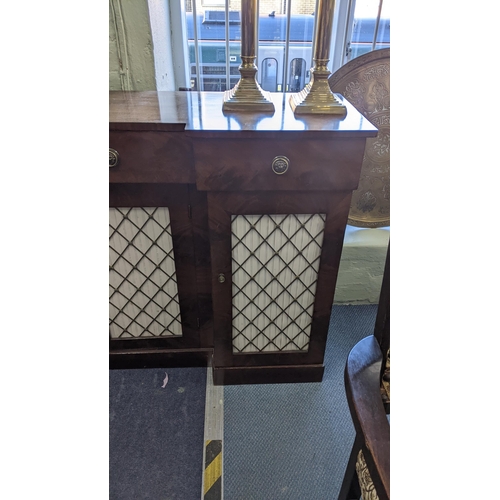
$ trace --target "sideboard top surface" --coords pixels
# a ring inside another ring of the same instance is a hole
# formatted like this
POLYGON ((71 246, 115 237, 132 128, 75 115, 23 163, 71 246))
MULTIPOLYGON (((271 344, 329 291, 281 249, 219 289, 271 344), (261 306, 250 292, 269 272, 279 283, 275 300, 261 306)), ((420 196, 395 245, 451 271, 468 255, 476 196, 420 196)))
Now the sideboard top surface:
POLYGON ((189 131, 206 134, 222 132, 237 132, 241 134, 260 132, 299 132, 334 133, 342 136, 373 137, 377 135, 377 129, 345 99, 341 95, 336 94, 347 108, 347 113, 345 117, 330 115, 311 115, 296 117, 289 105, 290 94, 275 93, 271 94, 275 107, 274 113, 253 113, 245 112, 224 114, 222 110, 223 92, 163 91, 110 91, 110 111, 109 115, 110 129, 117 130, 142 130, 189 131))

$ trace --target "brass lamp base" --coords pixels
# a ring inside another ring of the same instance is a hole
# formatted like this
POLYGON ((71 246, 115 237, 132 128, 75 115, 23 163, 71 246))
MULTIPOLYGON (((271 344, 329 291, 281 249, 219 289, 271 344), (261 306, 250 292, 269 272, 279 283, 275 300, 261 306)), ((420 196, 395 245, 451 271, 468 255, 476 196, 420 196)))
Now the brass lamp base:
POLYGON ((255 57, 248 57, 242 56, 242 64, 239 69, 241 77, 235 87, 230 90, 224 92, 223 111, 231 111, 272 112, 276 110, 272 101, 270 92, 264 91, 256 81, 257 68, 254 63, 255 57))
POLYGON ((305 86, 303 90, 290 96, 289 102, 294 114, 317 114, 346 115, 347 111, 346 108, 336 96, 332 93, 328 83, 328 78, 331 73, 327 68, 325 63, 325 65, 312 69, 311 81, 305 86))

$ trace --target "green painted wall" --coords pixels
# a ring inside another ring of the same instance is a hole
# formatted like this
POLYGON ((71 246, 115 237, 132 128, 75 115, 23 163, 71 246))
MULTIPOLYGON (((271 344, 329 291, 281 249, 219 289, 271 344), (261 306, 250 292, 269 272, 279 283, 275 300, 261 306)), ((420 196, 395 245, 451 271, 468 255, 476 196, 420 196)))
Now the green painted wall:
POLYGON ((155 68, 153 50, 153 45, 147 0, 110 0, 109 5, 110 9, 109 20, 109 90, 156 90, 155 68))

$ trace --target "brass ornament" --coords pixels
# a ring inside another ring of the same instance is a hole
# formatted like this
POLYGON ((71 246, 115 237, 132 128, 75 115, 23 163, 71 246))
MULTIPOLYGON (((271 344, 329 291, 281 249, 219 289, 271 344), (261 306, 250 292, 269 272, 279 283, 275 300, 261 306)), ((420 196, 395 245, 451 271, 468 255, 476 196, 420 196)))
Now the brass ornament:
POLYGON ((273 159, 272 165, 272 169, 275 174, 280 175, 284 174, 288 169, 289 167, 290 161, 287 157, 283 156, 278 156, 273 159))
POLYGON ((310 81, 301 91, 290 96, 289 103, 295 115, 300 114, 325 114, 341 116, 345 116, 347 112, 346 108, 343 104, 332 92, 328 83, 328 79, 331 73, 328 69, 327 65, 329 61, 329 51, 332 33, 335 0, 318 0, 317 25, 315 40, 314 66, 311 70, 311 77, 310 81))
POLYGON ((301 92, 290 95, 289 103, 295 115, 300 114, 331 114, 341 116, 346 116, 346 108, 338 98, 332 93, 328 84, 328 78, 331 73, 323 62, 320 63, 317 59, 314 59, 315 65, 311 72, 311 79, 301 92))
POLYGON ((270 112, 274 113, 275 109, 270 92, 263 90, 257 82, 256 75, 258 70, 255 64, 256 54, 258 15, 257 0, 242 0, 241 7, 241 57, 242 63, 239 68, 240 75, 240 79, 236 85, 231 89, 224 92, 223 105, 223 112, 247 111, 256 112, 270 112))
POLYGON ((115 149, 109 148, 109 168, 115 167, 118 165, 119 161, 119 155, 117 151, 115 149))
POLYGON ((348 224, 359 227, 385 227, 390 225, 390 48, 373 51, 358 57, 349 62, 329 77, 329 85, 332 91, 341 94, 362 114, 379 129, 377 136, 366 140, 366 145, 358 188, 353 193, 348 221, 348 224))
POLYGON ((360 488, 361 489, 362 499, 371 500, 380 500, 375 487, 373 480, 371 476, 362 450, 358 452, 355 468, 360 488))
POLYGON ((257 82, 256 78, 257 68, 255 64, 255 56, 246 56, 241 55, 242 65, 240 65, 239 70, 241 76, 234 88, 224 92, 223 112, 231 111, 274 112, 275 108, 271 98, 270 92, 264 91, 257 82))

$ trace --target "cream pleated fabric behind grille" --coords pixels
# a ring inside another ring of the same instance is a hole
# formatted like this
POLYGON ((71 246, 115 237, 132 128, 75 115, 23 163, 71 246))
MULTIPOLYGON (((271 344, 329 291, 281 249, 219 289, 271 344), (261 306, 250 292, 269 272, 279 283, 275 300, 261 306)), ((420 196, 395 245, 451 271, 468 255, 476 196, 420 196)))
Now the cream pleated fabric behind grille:
POLYGON ((169 211, 165 206, 157 208, 110 208, 109 278, 110 290, 109 306, 111 338, 118 338, 172 336, 182 336, 182 331, 169 211))
POLYGON ((326 215, 321 214, 281 215, 232 215, 232 325, 233 353, 300 351, 308 351, 314 301, 326 215))

